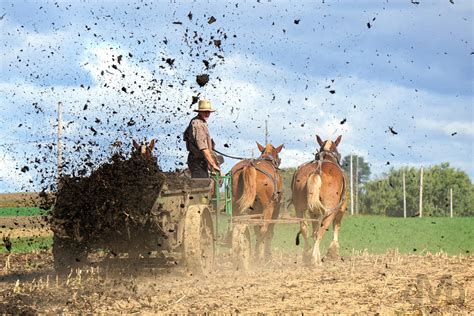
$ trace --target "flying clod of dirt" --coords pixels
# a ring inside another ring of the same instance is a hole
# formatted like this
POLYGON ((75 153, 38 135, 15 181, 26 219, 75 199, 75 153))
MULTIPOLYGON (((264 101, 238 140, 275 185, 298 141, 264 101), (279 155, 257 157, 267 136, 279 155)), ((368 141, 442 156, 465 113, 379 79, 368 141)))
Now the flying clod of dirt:
POLYGON ((209 79, 209 75, 207 74, 196 75, 196 81, 200 87, 202 87, 208 83, 209 79))
POLYGON ((215 17, 213 16, 211 16, 208 21, 208 24, 211 24, 217 21, 215 17))

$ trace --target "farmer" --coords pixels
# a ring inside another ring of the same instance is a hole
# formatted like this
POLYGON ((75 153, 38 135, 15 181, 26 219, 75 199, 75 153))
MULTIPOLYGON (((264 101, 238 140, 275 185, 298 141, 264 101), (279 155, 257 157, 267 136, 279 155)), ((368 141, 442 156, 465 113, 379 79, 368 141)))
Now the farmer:
POLYGON ((183 138, 186 143, 186 147, 189 152, 187 162, 192 178, 209 178, 209 170, 214 171, 221 171, 216 158, 213 153, 214 142, 211 137, 208 129, 207 120, 209 119, 211 112, 215 111, 208 100, 200 100, 198 104, 198 108, 194 111, 198 113, 190 122, 184 133, 183 138))

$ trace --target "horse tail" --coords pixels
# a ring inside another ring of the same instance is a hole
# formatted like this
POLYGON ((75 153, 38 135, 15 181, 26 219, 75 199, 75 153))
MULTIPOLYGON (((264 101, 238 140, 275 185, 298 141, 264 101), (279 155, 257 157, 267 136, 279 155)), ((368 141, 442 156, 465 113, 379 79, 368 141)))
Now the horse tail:
POLYGON ((324 213, 324 207, 321 202, 320 199, 320 191, 322 183, 321 176, 318 174, 311 174, 308 178, 306 185, 307 189, 307 198, 308 208, 310 212, 323 211, 324 213))
POLYGON ((257 170, 252 166, 247 166, 243 168, 243 191, 242 196, 238 199, 237 203, 241 212, 244 212, 253 205, 256 197, 256 178, 257 170))
POLYGON ((302 232, 301 233, 301 229, 297 234, 296 237, 295 244, 298 246, 300 243, 300 238, 299 237, 302 232))

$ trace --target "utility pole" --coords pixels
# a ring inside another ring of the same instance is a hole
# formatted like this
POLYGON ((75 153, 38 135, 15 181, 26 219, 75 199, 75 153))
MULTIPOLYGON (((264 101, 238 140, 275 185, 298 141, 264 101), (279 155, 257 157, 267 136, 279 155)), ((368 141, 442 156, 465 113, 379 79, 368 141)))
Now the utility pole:
POLYGON ((403 213, 405 219, 407 217, 406 206, 406 188, 405 175, 405 171, 403 168, 403 178, 402 176, 403 182, 403 213))
POLYGON ((420 178, 419 195, 419 215, 420 219, 422 217, 423 205, 423 167, 421 167, 420 174, 420 178))
POLYGON ((358 200, 359 178, 358 172, 359 170, 359 157, 360 156, 356 155, 356 162, 355 181, 355 214, 358 215, 359 213, 358 204, 358 200))
POLYGON ((58 128, 57 137, 58 135, 57 144, 57 188, 59 189, 60 184, 60 180, 62 173, 62 139, 61 135, 62 131, 62 102, 58 102, 58 128))
POLYGON ((353 168, 352 157, 352 153, 350 156, 350 197, 351 211, 351 215, 354 215, 353 190, 353 168))
POLYGON ((453 218, 453 190, 454 189, 450 188, 450 217, 453 218))

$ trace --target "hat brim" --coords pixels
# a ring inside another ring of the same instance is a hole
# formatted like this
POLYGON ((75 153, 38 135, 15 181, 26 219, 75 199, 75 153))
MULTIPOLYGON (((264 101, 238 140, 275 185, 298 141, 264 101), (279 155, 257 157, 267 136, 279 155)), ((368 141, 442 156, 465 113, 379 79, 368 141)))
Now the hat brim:
POLYGON ((192 111, 196 112, 214 112, 217 110, 211 109, 196 109, 192 111))

